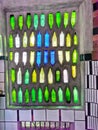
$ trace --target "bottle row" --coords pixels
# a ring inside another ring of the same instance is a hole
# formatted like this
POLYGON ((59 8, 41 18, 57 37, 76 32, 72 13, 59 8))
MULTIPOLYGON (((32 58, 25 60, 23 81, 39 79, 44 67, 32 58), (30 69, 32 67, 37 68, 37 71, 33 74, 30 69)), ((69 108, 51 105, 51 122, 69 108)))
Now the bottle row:
MULTIPOLYGON (((31 83, 45 83, 47 82, 48 84, 59 83, 63 82, 64 83, 68 83, 69 81, 69 73, 67 69, 64 69, 61 73, 61 70, 60 69, 56 69, 55 71, 50 68, 46 71, 45 70, 43 67, 39 70, 39 72, 35 69, 32 70, 32 72, 28 69, 27 69, 23 72, 22 73, 22 69, 19 67, 17 71, 13 68, 10 70, 10 78, 13 85, 15 82, 19 85, 23 84, 28 85, 31 83)), ((77 75, 77 67, 75 66, 71 66, 71 74, 73 79, 75 79, 77 75)))
POLYGON ((27 27, 27 29, 30 29, 33 25, 33 27, 36 31, 38 28, 38 26, 44 27, 46 26, 46 22, 51 30, 52 28, 53 30, 53 26, 56 25, 58 29, 59 28, 60 28, 62 24, 64 27, 65 28, 70 24, 73 29, 76 24, 76 19, 77 15, 75 10, 74 9, 71 13, 71 14, 67 12, 66 11, 63 15, 60 11, 55 12, 57 13, 55 14, 52 13, 46 14, 43 13, 39 15, 36 13, 32 15, 31 13, 27 13, 26 15, 26 19, 25 16, 21 15, 17 16, 19 17, 12 15, 14 14, 10 15, 9 22, 11 29, 14 30, 16 29, 16 25, 18 25, 18 27, 21 31, 23 28, 25 24, 27 27))
POLYGON ((28 39, 27 32, 24 32, 22 39, 20 37, 18 33, 14 38, 13 34, 10 34, 9 37, 9 48, 13 48, 15 46, 17 48, 23 47, 25 48, 31 46, 29 47, 34 47, 36 46, 37 48, 46 47, 46 48, 51 47, 68 47, 77 46, 78 44, 78 37, 76 33, 75 32, 73 36, 72 37, 70 33, 67 33, 66 36, 62 30, 60 34, 59 35, 58 37, 56 33, 57 32, 53 32, 52 36, 50 36, 50 33, 49 35, 48 31, 44 34, 43 35, 40 31, 36 34, 33 32, 31 32, 30 36, 28 39))
POLYGON ((45 65, 49 65, 47 64, 55 65, 57 63, 61 64, 61 65, 66 62, 71 62, 69 63, 77 64, 78 62, 78 52, 75 48, 72 52, 68 51, 59 50, 57 51, 52 50, 50 51, 46 50, 42 51, 30 51, 29 53, 25 51, 21 52, 21 55, 20 52, 14 52, 10 51, 9 54, 9 60, 14 62, 17 65, 22 62, 24 66, 27 66, 25 65, 29 63, 27 62, 29 62, 31 66, 37 65, 39 68, 42 64, 45 65))
POLYGON ((72 103, 77 104, 79 103, 79 92, 76 85, 75 87, 74 85, 72 92, 69 87, 66 87, 65 90, 61 90, 63 89, 60 87, 58 89, 56 93, 56 91, 53 87, 50 92, 48 86, 45 86, 44 90, 41 90, 43 89, 39 87, 38 89, 34 88, 31 89, 33 90, 28 90, 28 89, 27 87, 23 93, 23 91, 21 87, 17 88, 19 89, 17 90, 14 88, 13 87, 12 94, 12 102, 15 103, 20 103, 18 104, 25 103, 30 103, 30 102, 34 103, 38 102, 41 103, 45 102, 48 103, 50 102, 55 103, 59 102, 60 103, 70 103, 68 104, 72 103))

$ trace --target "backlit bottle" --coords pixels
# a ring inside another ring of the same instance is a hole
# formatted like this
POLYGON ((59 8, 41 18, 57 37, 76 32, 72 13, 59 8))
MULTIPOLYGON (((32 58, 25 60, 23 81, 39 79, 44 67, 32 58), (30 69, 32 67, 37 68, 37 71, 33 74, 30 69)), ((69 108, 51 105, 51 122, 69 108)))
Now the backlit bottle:
POLYGON ((36 43, 38 48, 42 47, 42 34, 39 32, 38 31, 37 38, 37 43, 36 43))
POLYGON ((71 14, 71 24, 72 28, 75 26, 76 22, 76 11, 72 11, 71 14))
POLYGON ((41 27, 45 27, 45 22, 46 22, 45 18, 45 14, 43 12, 40 16, 40 25, 41 27))
POLYGON ((60 28, 61 24, 61 14, 58 10, 58 12, 56 12, 56 23, 58 28, 60 28))
POLYGON ((24 77, 24 84, 27 84, 25 85, 29 84, 30 80, 30 74, 28 68, 25 72, 24 77))
POLYGON ((71 47, 71 35, 68 33, 66 36, 66 47, 71 47))
POLYGON ((30 36, 30 47, 34 47, 35 45, 35 33, 33 31, 30 36))
POLYGON ((24 20, 23 15, 19 15, 18 20, 18 25, 20 30, 24 29, 23 28, 24 20))
POLYGON ((57 41, 57 37, 56 32, 54 32, 52 38, 52 47, 57 47, 58 45, 57 41))
POLYGON ((19 62, 19 52, 15 52, 14 55, 14 61, 17 66, 19 62))
POLYGON ((63 89, 62 91, 61 87, 59 87, 58 92, 58 100, 59 102, 63 102, 64 101, 63 96, 63 89))
POLYGON ((22 84, 22 71, 20 67, 19 68, 17 72, 17 83, 18 85, 22 84))
POLYGON ((64 41, 64 34, 61 30, 61 32, 59 36, 60 41, 59 46, 62 47, 63 47, 65 42, 64 41))
POLYGON ((14 68, 13 67, 10 71, 10 74, 12 83, 15 83, 16 79, 16 72, 14 68))
POLYGON ((48 20, 49 28, 52 29, 54 24, 54 17, 52 13, 49 13, 48 16, 48 20))
POLYGON ((41 88, 39 86, 38 91, 38 102, 41 103, 42 103, 43 99, 43 93, 41 88))
POLYGON ((51 92, 51 102, 54 103, 55 103, 57 99, 56 94, 56 93, 55 89, 52 89, 51 92))
POLYGON ((69 62, 70 60, 70 51, 65 51, 65 56, 66 62, 69 62))
POLYGON ((45 73, 43 67, 42 67, 40 71, 40 75, 39 78, 40 76, 39 81, 41 83, 45 83, 45 73))
POLYGON ((17 89, 13 88, 12 93, 12 102, 15 103, 16 103, 17 99, 16 94, 16 90, 17 89))
POLYGON ((45 41, 44 40, 45 47, 49 47, 50 45, 50 34, 47 32, 46 32, 44 37, 45 41))
POLYGON ((76 86, 74 86, 73 93, 73 102, 75 103, 79 103, 79 97, 78 90, 76 86))
POLYGON ((32 83, 36 83, 37 81, 37 73, 35 69, 32 71, 32 83))
POLYGON ((51 68, 49 68, 48 75, 48 84, 53 84, 53 74, 51 68))
POLYGON ((10 15, 10 26, 13 31, 15 28, 16 23, 15 16, 14 15, 10 15))
POLYGON ((20 37, 18 33, 15 38, 15 46, 16 48, 20 48, 20 37))
POLYGON ((11 50, 9 53, 9 60, 12 61, 13 61, 13 52, 11 50))
POLYGON ((68 26, 69 18, 69 14, 70 13, 66 12, 64 14, 64 27, 66 28, 68 26))
POLYGON ((48 64, 48 60, 49 56, 48 58, 49 55, 47 50, 45 50, 44 53, 44 63, 45 65, 48 64))
POLYGON ((22 60, 24 67, 26 65, 27 61, 27 52, 22 52, 22 60))
POLYGON ((54 65, 56 61, 56 54, 54 50, 50 51, 50 61, 51 65, 54 65))
POLYGON ((64 83, 68 83, 69 78, 68 75, 68 71, 69 70, 65 69, 63 71, 63 81, 64 83))
POLYGON ((19 87, 18 94, 18 103, 23 103, 23 93, 21 87, 19 87))
POLYGON ((29 30, 32 24, 32 18, 31 13, 27 13, 26 18, 26 25, 29 30))
POLYGON ((24 32, 23 39, 23 47, 26 48, 28 43, 28 39, 27 34, 28 33, 24 32))
POLYGON ((34 51, 30 51, 30 65, 33 66, 35 61, 35 52, 34 51))
POLYGON ((37 51, 36 54, 36 63, 38 66, 38 68, 41 64, 42 60, 41 61, 42 57, 41 59, 42 55, 42 52, 41 51, 37 51))
POLYGON ((65 91, 65 98, 67 103, 70 103, 71 101, 71 93, 69 87, 67 87, 65 91))
POLYGON ((35 88, 32 88, 31 93, 31 98, 32 102, 36 102, 36 92, 35 88))
POLYGON ((55 76, 56 82, 60 82, 61 80, 61 73, 59 69, 56 69, 55 76))
POLYGON ((78 52, 75 48, 72 53, 72 63, 76 64, 78 61, 78 52))
POLYGON ((63 64, 64 59, 63 55, 63 51, 62 50, 58 50, 58 60, 61 65, 63 64))
POLYGON ((44 98, 45 102, 49 102, 49 90, 47 86, 46 85, 44 92, 44 98))
POLYGON ((73 41, 74 45, 78 45, 78 37, 76 33, 75 32, 73 39, 74 43, 73 41))
POLYGON ((29 95, 29 91, 30 90, 26 89, 24 95, 24 99, 25 103, 29 103, 30 99, 29 95))
POLYGON ((14 46, 14 42, 13 35, 11 33, 9 36, 9 48, 13 48, 14 46))
POLYGON ((39 23, 38 19, 38 15, 36 14, 34 14, 34 19, 33 17, 34 22, 33 20, 34 25, 34 29, 37 30, 38 26, 38 21, 39 23))
POLYGON ((73 65, 71 66, 72 78, 76 78, 77 74, 77 69, 76 65, 73 65))

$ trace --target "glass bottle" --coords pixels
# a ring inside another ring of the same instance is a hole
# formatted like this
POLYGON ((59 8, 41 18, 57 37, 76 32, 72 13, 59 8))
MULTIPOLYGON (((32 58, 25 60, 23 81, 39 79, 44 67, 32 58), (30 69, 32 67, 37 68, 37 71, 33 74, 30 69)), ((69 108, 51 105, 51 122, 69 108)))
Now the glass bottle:
POLYGON ((18 25, 20 30, 24 29, 23 28, 24 20, 23 15, 19 15, 18 20, 18 25))
POLYGON ((44 98, 45 102, 49 102, 49 90, 47 86, 46 85, 44 92, 44 98))
POLYGON ((28 68, 25 72, 24 77, 24 84, 27 84, 25 85, 29 84, 30 80, 30 74, 28 68))
POLYGON ((63 81, 64 83, 68 83, 68 71, 69 70, 65 69, 63 71, 63 81))
POLYGON ((58 50, 58 60, 61 65, 63 64, 64 59, 63 55, 63 51, 62 50, 58 50))
POLYGON ((19 52, 15 52, 14 55, 14 61, 17 66, 19 62, 19 52))
POLYGON ((12 102, 15 103, 16 103, 17 100, 16 95, 16 90, 17 89, 13 88, 12 93, 12 102))
POLYGON ((76 78, 77 74, 76 70, 77 72, 76 65, 72 65, 71 69, 72 73, 72 78, 76 78))
POLYGON ((53 27, 54 21, 54 17, 52 13, 49 13, 48 16, 48 20, 49 28, 52 29, 53 27))
POLYGON ((70 60, 70 51, 65 51, 65 56, 66 62, 69 62, 70 60))
POLYGON ((45 47, 49 47, 50 45, 50 34, 47 32, 46 31, 44 38, 45 36, 44 40, 45 38, 44 45, 45 43, 45 47))
POLYGON ((42 103, 43 99, 43 95, 42 90, 39 86, 38 91, 38 102, 41 103, 42 103))
POLYGON ((32 71, 32 83, 36 83, 37 81, 37 73, 35 69, 32 71))
POLYGON ((36 54, 37 52, 36 57, 36 63, 38 66, 38 68, 41 64, 41 61, 42 57, 41 59, 42 53, 41 51, 37 51, 36 54))
POLYGON ((9 48, 13 48, 14 46, 14 42, 13 35, 11 33, 9 36, 9 48))
POLYGON ((76 22, 76 11, 72 11, 71 16, 71 24, 72 28, 75 26, 76 22))
POLYGON ((27 52, 22 52, 22 60, 24 67, 26 65, 27 61, 27 52))
POLYGON ((20 37, 18 33, 15 38, 15 46, 16 48, 20 48, 20 37))
POLYGON ((17 83, 18 85, 22 84, 22 71, 20 67, 19 68, 17 72, 17 83))
POLYGON ((67 103, 70 103, 71 101, 71 93, 69 87, 67 87, 65 91, 65 98, 67 103))
POLYGON ((40 16, 40 25, 41 27, 45 27, 45 21, 46 23, 45 18, 45 14, 43 12, 40 16))
POLYGON ((28 39, 27 34, 28 33, 24 32, 23 37, 23 47, 26 48, 28 43, 28 39))
POLYGON ((74 45, 78 45, 78 37, 76 33, 75 33, 73 38, 74 44, 74 45))
POLYGON ((32 102, 36 102, 36 92, 35 88, 32 88, 31 92, 31 96, 32 102))
POLYGON ((56 98, 56 93, 55 89, 52 88, 51 93, 51 102, 54 103, 55 103, 57 99, 56 100, 57 96, 56 98))
POLYGON ((30 90, 26 89, 24 95, 24 99, 25 103, 29 103, 30 102, 29 91, 30 90))
POLYGON ((79 104, 79 97, 78 90, 76 86, 74 86, 73 93, 73 102, 77 104, 78 102, 79 104))
POLYGON ((59 102, 63 102, 64 101, 63 96, 63 89, 62 91, 61 87, 59 87, 58 92, 58 100, 59 102))
POLYGON ((45 65, 48 64, 48 57, 49 59, 48 55, 48 51, 46 49, 44 52, 44 63, 45 65))
POLYGON ((18 103, 23 103, 23 93, 21 87, 19 87, 18 94, 18 103))
POLYGON ((61 24, 61 14, 58 10, 58 12, 56 12, 56 23, 58 28, 60 28, 61 24))
POLYGON ((42 34, 39 32, 38 31, 37 38, 37 43, 36 43, 38 48, 42 47, 42 34))
POLYGON ((34 22, 33 20, 34 25, 34 29, 37 30, 38 26, 38 21, 39 23, 38 18, 38 14, 34 14, 34 20, 33 18, 34 22))
POLYGON ((43 67, 42 67, 40 71, 40 75, 39 82, 41 83, 45 83, 45 73, 43 67))
POLYGON ((66 47, 71 47, 71 35, 68 33, 66 36, 66 47))
POLYGON ((30 47, 34 47, 35 45, 35 33, 33 31, 30 36, 30 47))
POLYGON ((52 47, 57 47, 58 45, 57 41, 57 37, 56 32, 54 32, 52 38, 52 47))
POLYGON ((64 27, 66 28, 68 26, 69 18, 69 14, 70 13, 66 12, 64 14, 64 27))
POLYGON ((55 63, 56 57, 55 59, 56 54, 54 50, 50 51, 50 61, 51 65, 54 65, 55 63))
POLYGON ((29 30, 32 24, 32 18, 31 13, 27 13, 26 18, 26 25, 29 30))
POLYGON ((60 82, 61 80, 61 73, 59 69, 56 69, 55 76, 56 82, 60 82))
POLYGON ((10 71, 10 74, 12 83, 15 83, 16 79, 16 71, 13 67, 10 71))
POLYGON ((9 60, 12 61, 13 61, 13 52, 11 50, 9 53, 9 60))
POLYGON ((15 29, 16 22, 15 17, 14 15, 10 15, 10 26, 12 30, 16 30, 15 29))
POLYGON ((64 46, 64 34, 61 30, 61 32, 59 36, 60 41, 59 46, 62 47, 64 46))
POLYGON ((48 75, 48 84, 53 84, 53 74, 51 68, 49 68, 48 75))
POLYGON ((72 63, 76 64, 78 61, 78 52, 75 48, 72 53, 72 63))
POLYGON ((30 65, 33 66, 35 61, 35 52, 34 51, 30 51, 30 65))

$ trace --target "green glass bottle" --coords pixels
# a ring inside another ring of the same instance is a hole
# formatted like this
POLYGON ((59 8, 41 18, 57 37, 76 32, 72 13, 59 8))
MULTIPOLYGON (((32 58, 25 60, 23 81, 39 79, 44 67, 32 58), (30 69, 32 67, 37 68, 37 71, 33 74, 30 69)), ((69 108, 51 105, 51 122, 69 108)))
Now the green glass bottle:
POLYGON ((38 15, 36 14, 34 14, 34 20, 33 18, 34 22, 33 20, 35 30, 37 30, 38 26, 38 15))
POLYGON ((13 35, 11 33, 9 36, 9 48, 13 48, 14 44, 14 42, 13 35))
POLYGON ((10 15, 10 26, 13 31, 15 28, 16 23, 15 18, 15 16, 14 15, 10 15))
POLYGON ((18 103, 22 103, 23 101, 23 95, 21 87, 19 87, 18 94, 18 103))
POLYGON ((73 38, 74 42, 74 45, 78 45, 78 37, 76 33, 75 33, 73 38))
POLYGON ((43 27, 45 26, 45 14, 42 13, 40 16, 40 26, 43 27))
POLYGON ((66 28, 68 26, 69 18, 69 14, 70 13, 66 12, 64 14, 64 27, 66 28))
POLYGON ((35 88, 32 88, 31 95, 32 102, 36 102, 36 92, 35 88))
POLYGON ((44 98, 45 102, 49 102, 49 90, 47 86, 46 85, 44 92, 44 98))
POLYGON ((13 52, 11 50, 9 53, 9 60, 12 61, 13 59, 13 52))
POLYGON ((78 102, 79 104, 79 97, 78 90, 76 86, 74 86, 73 93, 73 102, 77 104, 78 102))
POLYGON ((51 30, 53 27, 54 21, 54 17, 52 13, 49 13, 48 16, 48 23, 51 30))
POLYGON ((76 64, 78 61, 78 51, 75 49, 74 48, 72 55, 72 63, 76 64))
POLYGON ((54 103, 55 103, 57 99, 56 94, 56 93, 55 89, 52 89, 51 92, 51 102, 54 103))
POLYGON ((63 98, 63 92, 61 88, 62 87, 59 87, 58 92, 58 100, 59 102, 63 102, 64 101, 63 98))
POLYGON ((70 103, 71 101, 71 93, 69 87, 67 87, 65 91, 65 98, 67 103, 70 103))
POLYGON ((38 101, 40 104, 43 100, 43 96, 42 89, 40 88, 38 88, 38 101))
POLYGON ((32 22, 32 18, 31 13, 27 13, 26 20, 26 25, 28 29, 30 29, 32 22))
POLYGON ((25 85, 29 84, 30 80, 30 76, 28 68, 25 72, 24 77, 24 84, 27 84, 25 85))
POLYGON ((61 78, 61 73, 59 69, 57 69, 56 72, 55 79, 56 77, 56 82, 60 82, 61 78))
POLYGON ((16 72, 14 68, 13 67, 10 71, 10 74, 12 83, 15 83, 16 79, 16 72))
POLYGON ((75 26, 76 22, 76 11, 72 11, 71 16, 71 24, 72 28, 75 26))
POLYGON ((30 100, 29 95, 29 91, 30 90, 26 89, 24 95, 24 99, 25 103, 29 103, 30 100))
POLYGON ((56 23, 58 28, 60 28, 61 24, 61 14, 58 10, 58 12, 56 12, 56 23))
POLYGON ((16 91, 15 87, 12 91, 12 102, 15 103, 16 103, 17 100, 16 95, 16 91))
POLYGON ((24 20, 23 15, 19 15, 18 20, 18 25, 20 30, 24 29, 23 28, 24 20))

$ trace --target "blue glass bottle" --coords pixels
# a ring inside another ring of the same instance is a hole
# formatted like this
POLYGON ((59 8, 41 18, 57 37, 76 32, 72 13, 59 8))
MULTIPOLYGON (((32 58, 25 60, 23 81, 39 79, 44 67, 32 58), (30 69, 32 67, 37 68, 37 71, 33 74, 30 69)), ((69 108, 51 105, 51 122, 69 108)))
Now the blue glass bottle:
POLYGON ((44 64, 48 64, 48 51, 46 49, 44 52, 44 64))
POLYGON ((48 32, 46 32, 45 35, 45 44, 44 42, 45 46, 45 47, 49 47, 50 45, 50 36, 48 32))
POLYGON ((56 55, 54 50, 53 50, 51 51, 50 52, 50 61, 51 65, 54 65, 55 63, 55 55, 56 55))
POLYGON ((41 51, 37 51, 36 58, 36 62, 38 66, 39 67, 41 63, 41 58, 42 52, 41 51))
POLYGON ((42 34, 39 32, 38 31, 37 38, 37 46, 39 49, 42 45, 42 34))

